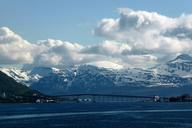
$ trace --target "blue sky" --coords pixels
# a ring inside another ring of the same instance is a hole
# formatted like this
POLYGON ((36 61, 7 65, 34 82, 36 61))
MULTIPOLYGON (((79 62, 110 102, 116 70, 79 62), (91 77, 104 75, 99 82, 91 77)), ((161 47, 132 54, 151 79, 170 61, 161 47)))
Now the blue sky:
POLYGON ((192 6, 192 0, 93 0, 31 0, 0 0, 0 14, 1 18, 0 23, 0 27, 5 26, 16 32, 27 40, 31 42, 35 42, 39 40, 50 38, 70 41, 73 42, 77 42, 83 44, 89 44, 101 42, 103 38, 92 35, 91 31, 95 28, 98 22, 103 18, 116 18, 119 14, 116 12, 117 8, 127 7, 136 10, 154 11, 167 16, 174 17, 181 15, 181 13, 191 13, 192 11, 191 4, 192 6))

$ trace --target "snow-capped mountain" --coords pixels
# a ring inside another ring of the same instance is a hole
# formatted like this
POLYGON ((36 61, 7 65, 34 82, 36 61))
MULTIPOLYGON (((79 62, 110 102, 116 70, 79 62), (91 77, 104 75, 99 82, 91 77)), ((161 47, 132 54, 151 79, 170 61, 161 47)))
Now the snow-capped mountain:
POLYGON ((39 79, 43 78, 43 77, 47 76, 52 73, 56 73, 59 72, 59 69, 46 67, 34 67, 33 69, 29 70, 14 68, 0 68, 0 72, 1 71, 10 77, 11 77, 17 81, 17 82, 22 83, 28 86, 29 86, 33 83, 39 81, 39 79))
POLYGON ((23 71, 22 69, 12 68, 0 68, 0 72, 1 71, 10 77, 11 77, 17 81, 17 82, 21 82, 22 83, 26 82, 30 80, 30 76, 29 78, 28 73, 27 71, 23 71))
POLYGON ((190 55, 186 54, 182 54, 178 56, 174 59, 170 61, 165 64, 159 65, 153 68, 153 71, 155 71, 159 73, 160 74, 175 75, 185 78, 192 78, 192 57, 190 55))
POLYGON ((123 93, 148 95, 151 94, 166 94, 185 92, 191 90, 191 81, 190 77, 192 72, 192 57, 188 55, 184 54, 177 57, 173 60, 161 65, 159 65, 151 69, 130 68, 124 69, 120 69, 116 70, 103 68, 91 65, 82 65, 71 67, 66 67, 62 69, 53 68, 47 67, 36 67, 27 70, 23 69, 24 70, 1 68, 0 70, 5 73, 19 82, 24 83, 32 88, 40 91, 46 94, 57 95, 61 94, 78 93, 123 93))

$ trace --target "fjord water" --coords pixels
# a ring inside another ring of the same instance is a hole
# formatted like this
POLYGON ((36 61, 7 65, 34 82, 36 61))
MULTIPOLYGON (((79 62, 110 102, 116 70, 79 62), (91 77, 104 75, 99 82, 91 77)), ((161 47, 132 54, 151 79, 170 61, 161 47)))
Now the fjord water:
POLYGON ((74 103, 52 104, 0 104, 0 128, 109 128, 145 128, 188 128, 192 127, 192 103, 150 103, 138 102, 136 103, 74 103))

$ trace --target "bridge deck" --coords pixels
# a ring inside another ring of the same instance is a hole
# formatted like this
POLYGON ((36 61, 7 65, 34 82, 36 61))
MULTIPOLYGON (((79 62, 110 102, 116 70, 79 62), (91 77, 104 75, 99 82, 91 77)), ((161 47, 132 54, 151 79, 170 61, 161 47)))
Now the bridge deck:
MULTIPOLYGON (((70 95, 61 95, 55 96, 59 99, 63 99, 74 100, 80 101, 89 100, 92 102, 100 102, 98 101, 107 102, 121 102, 134 101, 134 100, 136 101, 141 100, 145 101, 146 100, 152 100, 156 97, 154 96, 139 96, 125 95, 109 94, 72 94, 70 95)), ((166 99, 166 97, 161 97, 162 100, 166 99)))

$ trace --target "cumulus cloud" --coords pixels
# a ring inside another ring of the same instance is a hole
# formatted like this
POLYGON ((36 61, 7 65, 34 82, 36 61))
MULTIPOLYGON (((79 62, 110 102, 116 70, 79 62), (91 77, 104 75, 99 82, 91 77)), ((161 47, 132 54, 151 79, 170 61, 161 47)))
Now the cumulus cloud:
POLYGON ((32 67, 37 66, 52 66, 60 68, 66 66, 85 64, 89 64, 94 65, 101 67, 119 69, 129 66, 131 64, 138 65, 145 61, 152 62, 156 60, 150 55, 132 55, 132 48, 126 43, 119 42, 115 41, 106 40, 101 43, 93 45, 81 45, 77 43, 73 43, 66 41, 57 40, 51 39, 37 41, 36 43, 30 43, 9 29, 9 28, 3 27, 0 30, 0 64, 28 64, 32 67))
POLYGON ((127 42, 130 47, 132 48, 132 52, 134 52, 133 50, 139 51, 137 50, 147 51, 148 53, 159 54, 173 54, 181 52, 190 52, 192 49, 191 45, 192 39, 192 15, 182 15, 178 17, 174 18, 164 16, 155 12, 139 11, 128 9, 122 8, 124 9, 119 9, 119 11, 120 17, 115 19, 111 18, 103 19, 100 21, 97 27, 94 31, 95 35, 104 37, 108 40, 114 40, 118 41, 127 42))
POLYGON ((113 56, 114 54, 114 56, 122 54, 123 52, 127 52, 131 51, 131 47, 127 44, 114 41, 111 41, 107 40, 103 42, 103 43, 95 45, 88 46, 83 49, 82 52, 83 53, 95 54, 108 55, 113 56))
POLYGON ((142 68, 146 68, 151 66, 155 64, 156 64, 156 62, 158 58, 156 56, 148 54, 144 54, 146 55, 129 55, 122 58, 125 63, 126 61, 129 65, 129 66, 142 68))
POLYGON ((106 18, 101 20, 98 25, 94 30, 94 34, 106 38, 103 42, 95 44, 89 45, 83 45, 66 41, 57 40, 53 39, 42 40, 32 43, 29 42, 23 38, 6 27, 0 28, 0 64, 29 64, 35 66, 49 66, 60 67, 74 65, 87 64, 96 65, 100 67, 112 68, 119 69, 130 66, 137 67, 147 67, 156 64, 160 61, 167 61, 166 59, 179 53, 191 53, 192 49, 192 15, 183 15, 174 18, 162 15, 155 12, 139 11, 128 9, 119 9, 120 18, 106 18))
POLYGON ((33 45, 31 44, 27 41, 23 39, 23 38, 16 34, 8 28, 7 27, 4 27, 0 28, 0 63, 3 64, 9 64, 28 63, 32 63, 33 61, 33 57, 32 53, 33 45))
POLYGON ((34 61, 33 65, 45 65, 49 66, 53 65, 59 67, 72 65, 79 64, 89 64, 93 63, 102 62, 102 64, 107 63, 104 65, 111 63, 121 63, 121 57, 122 57, 121 53, 126 50, 130 50, 130 48, 128 45, 112 41, 105 41, 102 43, 95 45, 84 46, 77 43, 73 43, 57 40, 49 39, 47 40, 40 41, 36 44, 38 44, 38 48, 40 48, 38 55, 36 55, 34 61))
POLYGON ((33 64, 35 65, 42 66, 40 65, 55 66, 61 66, 65 65, 74 64, 78 63, 78 62, 81 58, 78 54, 78 53, 82 48, 84 46, 80 46, 82 45, 76 43, 72 43, 65 41, 49 39, 47 40, 43 40, 39 41, 34 45, 36 45, 39 52, 34 58, 34 60, 33 64))

